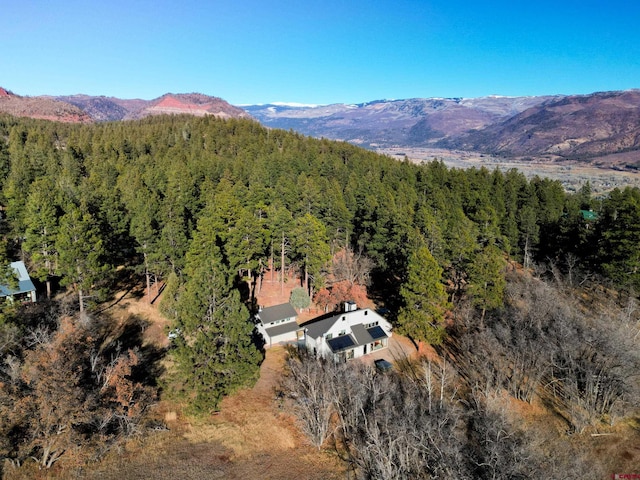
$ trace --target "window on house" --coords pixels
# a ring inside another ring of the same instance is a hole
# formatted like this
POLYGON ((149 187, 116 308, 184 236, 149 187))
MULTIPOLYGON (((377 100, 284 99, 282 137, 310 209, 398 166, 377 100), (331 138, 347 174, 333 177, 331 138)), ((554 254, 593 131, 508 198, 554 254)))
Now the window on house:
POLYGON ((333 334, 329 333, 326 335, 326 339, 329 340, 333 338, 333 334))

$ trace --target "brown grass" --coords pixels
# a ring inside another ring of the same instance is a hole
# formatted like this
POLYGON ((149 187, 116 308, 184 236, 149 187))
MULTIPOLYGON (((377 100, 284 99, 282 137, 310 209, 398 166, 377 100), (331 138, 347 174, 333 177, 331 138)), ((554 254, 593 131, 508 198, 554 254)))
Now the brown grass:
MULTIPOLYGON (((344 465, 332 454, 312 448, 295 426, 295 419, 284 410, 275 397, 275 390, 280 381, 285 355, 283 347, 269 348, 261 368, 260 378, 254 387, 241 390, 223 400, 219 413, 206 419, 194 420, 181 415, 181 406, 164 400, 156 406, 154 414, 168 426, 168 430, 148 433, 142 438, 132 440, 107 454, 100 462, 90 466, 73 464, 75 457, 69 454, 50 470, 38 470, 34 463, 19 470, 6 466, 4 479, 98 479, 102 480, 173 479, 244 479, 249 478, 272 479, 333 479, 344 478, 344 465)), ((106 310, 120 321, 133 314, 145 325, 144 335, 145 343, 163 346, 167 344, 166 328, 169 322, 157 311, 157 301, 150 305, 140 286, 133 290, 115 295, 118 300, 106 310)))

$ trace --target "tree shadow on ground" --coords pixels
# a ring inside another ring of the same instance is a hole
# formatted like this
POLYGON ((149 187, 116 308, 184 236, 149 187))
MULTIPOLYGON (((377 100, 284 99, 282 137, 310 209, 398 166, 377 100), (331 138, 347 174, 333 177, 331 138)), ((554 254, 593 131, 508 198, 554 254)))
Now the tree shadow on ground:
POLYGON ((149 326, 150 322, 140 316, 131 314, 123 320, 116 322, 110 316, 102 314, 96 321, 96 332, 101 340, 104 349, 102 354, 116 358, 119 354, 130 350, 139 353, 139 364, 132 370, 131 379, 144 385, 156 387, 159 379, 165 370, 161 363, 167 353, 167 349, 145 341, 144 334, 145 329, 149 326))

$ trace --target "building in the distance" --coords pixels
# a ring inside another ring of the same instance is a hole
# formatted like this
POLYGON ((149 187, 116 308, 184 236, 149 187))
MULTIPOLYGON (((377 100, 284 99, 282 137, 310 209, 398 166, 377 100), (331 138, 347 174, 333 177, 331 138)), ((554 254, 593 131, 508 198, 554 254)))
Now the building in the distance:
POLYGON ((20 261, 15 261, 10 264, 17 281, 10 284, 0 285, 0 298, 7 298, 12 301, 27 302, 36 302, 36 289, 28 273, 24 262, 20 261))

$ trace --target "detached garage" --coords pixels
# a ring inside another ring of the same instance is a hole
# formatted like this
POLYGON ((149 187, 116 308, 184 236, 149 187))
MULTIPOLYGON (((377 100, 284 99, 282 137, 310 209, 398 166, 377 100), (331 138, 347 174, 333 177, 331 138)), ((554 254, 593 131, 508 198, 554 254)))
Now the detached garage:
POLYGON ((269 347, 273 345, 292 343, 297 342, 297 333, 299 329, 297 322, 297 313, 294 307, 290 303, 286 303, 261 309, 256 316, 257 323, 256 327, 259 333, 263 336, 265 343, 265 347, 269 347))

